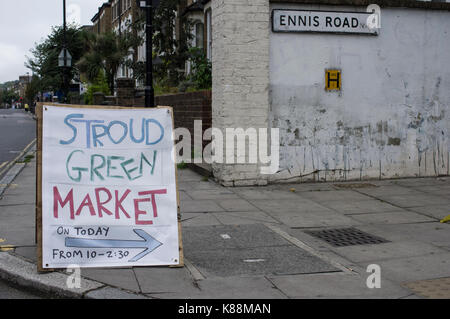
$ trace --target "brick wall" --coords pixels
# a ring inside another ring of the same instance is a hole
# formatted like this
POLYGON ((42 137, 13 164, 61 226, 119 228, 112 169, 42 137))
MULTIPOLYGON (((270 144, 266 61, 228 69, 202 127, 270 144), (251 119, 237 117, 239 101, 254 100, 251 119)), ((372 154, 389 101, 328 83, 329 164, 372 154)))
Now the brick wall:
MULTIPOLYGON (((165 95, 155 97, 155 105, 162 106, 169 106, 173 107, 174 115, 175 128, 185 128, 190 131, 192 138, 192 149, 194 149, 194 120, 202 120, 202 134, 208 129, 212 127, 212 111, 211 107, 212 103, 212 95, 210 90, 196 92, 165 95)), ((144 97, 135 100, 135 106, 144 106, 144 97)), ((205 140, 202 145, 205 146, 211 142, 205 140)))
MULTIPOLYGON (((185 93, 159 96, 155 97, 155 104, 163 106, 172 106, 174 110, 174 114, 175 128, 183 127, 188 129, 194 138, 194 120, 202 120, 202 135, 206 129, 212 128, 212 108, 211 110, 212 96, 211 91, 198 91, 200 92, 185 93)), ((204 141, 202 146, 205 146, 210 142, 204 141)), ((194 146, 194 139, 192 138, 192 146, 194 146)))

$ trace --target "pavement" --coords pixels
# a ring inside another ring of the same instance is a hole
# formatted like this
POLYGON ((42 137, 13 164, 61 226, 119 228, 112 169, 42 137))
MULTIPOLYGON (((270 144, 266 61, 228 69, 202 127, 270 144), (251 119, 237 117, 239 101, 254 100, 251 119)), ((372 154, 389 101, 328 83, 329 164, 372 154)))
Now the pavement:
MULTIPOLYGON (((70 289, 67 284, 70 274, 66 271, 38 274, 36 268, 35 222, 35 176, 36 162, 34 157, 27 163, 18 163, 12 168, 8 184, 0 200, 0 279, 7 280, 9 284, 55 296, 70 298, 119 299, 262 299, 313 298, 450 298, 450 224, 439 222, 450 213, 450 177, 401 179, 395 180, 339 183, 283 184, 255 187, 226 188, 188 169, 178 171, 185 264, 184 268, 150 267, 110 269, 81 269, 81 289, 70 289), (367 283, 376 283, 372 273, 373 265, 380 270, 380 288, 369 288, 367 283)), ((26 155, 33 155, 35 151, 33 147, 26 155)))

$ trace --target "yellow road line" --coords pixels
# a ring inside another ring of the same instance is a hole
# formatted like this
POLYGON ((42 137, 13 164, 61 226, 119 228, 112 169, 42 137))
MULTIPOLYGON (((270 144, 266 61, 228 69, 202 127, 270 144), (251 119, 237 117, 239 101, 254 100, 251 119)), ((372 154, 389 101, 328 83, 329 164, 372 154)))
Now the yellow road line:
POLYGON ((15 249, 15 246, 11 245, 3 245, 5 246, 0 246, 0 252, 6 252, 11 251, 15 249))
POLYGON ((26 152, 28 152, 30 147, 36 142, 36 139, 33 139, 23 150, 13 161, 7 162, 6 161, 6 166, 4 165, 5 163, 0 166, 0 174, 1 175, 5 172, 17 161, 23 156, 24 156, 26 152), (3 167, 3 170, 1 170, 2 169, 3 167))
POLYGON ((10 162, 5 162, 0 165, 0 169, 1 169, 10 162))

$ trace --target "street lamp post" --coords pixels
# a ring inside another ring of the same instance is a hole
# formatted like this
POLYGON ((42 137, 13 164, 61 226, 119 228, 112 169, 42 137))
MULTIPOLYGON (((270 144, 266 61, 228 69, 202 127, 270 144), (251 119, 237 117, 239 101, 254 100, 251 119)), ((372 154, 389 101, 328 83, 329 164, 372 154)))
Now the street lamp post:
POLYGON ((63 79, 63 84, 64 92, 63 90, 64 96, 64 102, 67 102, 67 92, 66 81, 67 83, 66 75, 67 69, 66 71, 67 63, 67 47, 66 28, 66 0, 63 0, 63 42, 64 56, 64 60, 63 79))
POLYGON ((136 0, 139 8, 145 9, 146 13, 146 26, 145 30, 146 36, 146 69, 145 92, 145 107, 151 108, 155 107, 154 102, 153 70, 153 8, 157 8, 159 6, 160 0, 136 0))
POLYGON ((146 0, 146 75, 145 98, 145 106, 149 108, 154 108, 154 98, 153 75, 153 60, 152 62, 153 56, 153 7, 152 0, 146 0))
POLYGON ((59 67, 63 68, 63 88, 64 100, 66 100, 68 91, 67 78, 68 69, 71 67, 72 59, 71 55, 70 54, 67 49, 67 37, 66 33, 67 29, 66 24, 66 0, 63 0, 63 48, 61 52, 58 57, 58 63, 59 67))

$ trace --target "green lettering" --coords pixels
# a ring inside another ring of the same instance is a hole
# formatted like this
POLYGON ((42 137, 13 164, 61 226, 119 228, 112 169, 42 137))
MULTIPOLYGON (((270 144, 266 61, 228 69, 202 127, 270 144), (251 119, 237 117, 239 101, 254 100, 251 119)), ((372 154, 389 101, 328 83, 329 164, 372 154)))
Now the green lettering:
POLYGON ((122 179, 125 177, 121 176, 117 176, 111 175, 111 170, 114 170, 118 168, 116 167, 111 165, 113 161, 122 160, 122 162, 125 158, 124 157, 116 156, 108 156, 107 161, 107 177, 114 178, 122 179))
POLYGON ((143 176, 142 175, 136 176, 134 179, 130 174, 138 169, 138 167, 134 167, 134 168, 129 170, 125 167, 135 162, 134 159, 131 159, 127 161, 121 163, 121 166, 126 174, 129 180, 132 181, 137 179, 143 176))
POLYGON ((67 159, 66 164, 66 168, 67 174, 70 179, 75 182, 80 182, 82 177, 82 173, 80 172, 85 172, 89 170, 86 168, 76 167, 72 167, 72 170, 77 171, 78 171, 78 175, 77 177, 73 177, 70 173, 69 166, 69 164, 72 158, 75 153, 80 153, 84 154, 84 152, 80 150, 76 150, 72 152, 67 159))
POLYGON ((94 174, 103 181, 104 179, 104 177, 97 171, 100 169, 104 168, 106 164, 106 161, 104 156, 97 154, 91 156, 91 181, 94 181, 94 174), (95 167, 95 158, 99 158, 102 160, 101 164, 95 167))
POLYGON ((151 164, 145 156, 144 153, 141 153, 140 169, 140 173, 142 176, 143 172, 143 168, 144 160, 151 168, 151 175, 155 174, 154 173, 155 166, 157 154, 157 151, 154 151, 153 158, 153 163, 151 164))

